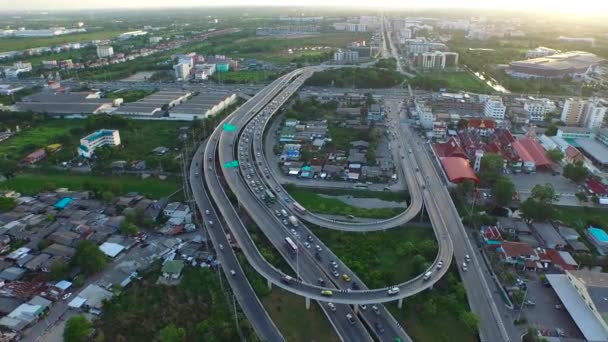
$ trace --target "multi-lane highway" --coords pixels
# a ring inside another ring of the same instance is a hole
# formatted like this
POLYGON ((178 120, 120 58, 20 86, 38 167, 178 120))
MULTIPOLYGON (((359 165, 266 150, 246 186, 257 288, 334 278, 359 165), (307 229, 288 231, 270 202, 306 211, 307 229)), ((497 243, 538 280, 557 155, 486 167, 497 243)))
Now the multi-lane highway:
MULTIPOLYGON (((274 82, 249 101, 245 110, 237 110, 222 123, 229 123, 237 127, 237 131, 227 132, 220 128, 213 133, 204 155, 204 173, 209 191, 227 224, 252 266, 270 282, 296 294, 319 301, 346 304, 375 304, 407 297, 429 288, 446 272, 454 251, 451 235, 456 236, 465 247, 459 254, 471 249, 470 243, 463 241, 459 232, 452 228, 459 219, 446 214, 454 214, 450 208, 449 195, 436 174, 429 176, 427 172, 434 171, 433 166, 415 152, 406 152, 406 146, 415 146, 412 142, 406 143, 403 135, 397 135, 401 142, 400 154, 406 179, 411 178, 407 185, 413 198, 420 195, 432 222, 439 245, 438 256, 428 271, 433 273, 426 277, 422 275, 396 286, 399 290, 389 291, 394 286, 378 289, 359 289, 336 290, 334 284, 344 285, 331 280, 331 270, 320 266, 316 255, 307 248, 302 248, 303 241, 298 241, 299 251, 295 257, 287 251, 286 245, 282 242, 289 233, 264 205, 259 194, 248 185, 242 168, 222 168, 238 157, 241 148, 249 148, 246 154, 253 166, 245 164, 249 169, 257 170, 259 183, 265 178, 259 174, 264 164, 263 151, 261 146, 263 127, 271 116, 297 89, 313 69, 304 69, 299 71, 300 76, 291 84, 290 79, 299 73, 290 74, 274 82), (237 195, 240 207, 246 211, 264 232, 277 249, 298 273, 299 280, 285 281, 286 275, 263 259, 228 198, 218 175, 222 175, 232 192, 237 195), (245 139, 249 144, 239 145, 244 126, 252 120, 256 120, 245 139), (439 200, 436 195, 441 190, 447 194, 439 200), (316 282, 318 278, 324 279, 322 283, 316 282), (445 267, 438 268, 440 261, 445 267), (216 160, 216 147, 219 155, 216 160), (259 112, 260 118, 254 119, 259 112)), ((349 330, 341 326, 348 319, 331 321, 343 339, 348 332, 356 331, 367 339, 367 334, 358 329, 360 323, 357 319, 349 330)), ((484 339, 504 336, 501 332, 501 320, 496 320, 497 328, 481 334, 484 339)), ((266 178, 260 187, 276 190, 281 185, 266 178)), ((284 197, 279 203, 286 210, 290 209, 284 197)), ((350 277, 357 277, 340 262, 338 268, 350 271, 350 277)), ((325 248, 328 254, 338 264, 338 259, 325 248)), ((350 310, 340 306, 340 310, 350 315, 350 310)), ((493 313, 489 304, 488 315, 493 313)), ((324 305, 327 316, 332 317, 324 305)), ((369 324, 363 314, 362 319, 369 324)), ((479 313, 472 303, 473 310, 479 313)), ((472 262, 477 265, 475 257, 472 262)))

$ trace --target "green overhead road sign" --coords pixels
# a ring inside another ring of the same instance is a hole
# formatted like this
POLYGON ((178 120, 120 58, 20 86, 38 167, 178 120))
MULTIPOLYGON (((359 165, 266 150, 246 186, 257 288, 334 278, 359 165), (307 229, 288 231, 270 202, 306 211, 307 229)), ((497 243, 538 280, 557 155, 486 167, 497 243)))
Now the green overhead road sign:
POLYGON ((224 168, 235 168, 239 166, 239 162, 236 160, 229 162, 224 164, 224 168))
POLYGON ((233 125, 228 123, 225 123, 223 126, 223 130, 229 132, 236 131, 237 127, 233 125))

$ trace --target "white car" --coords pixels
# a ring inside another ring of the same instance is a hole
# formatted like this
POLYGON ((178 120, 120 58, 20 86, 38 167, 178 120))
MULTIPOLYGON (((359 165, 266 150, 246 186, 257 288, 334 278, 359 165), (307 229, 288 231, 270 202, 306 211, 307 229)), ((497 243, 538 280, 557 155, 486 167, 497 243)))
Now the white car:
POLYGON ((441 269, 443 266, 443 262, 441 259, 437 265, 437 269, 441 269))
POLYGON ((230 272, 232 276, 236 276, 236 274, 235 270, 231 269, 230 272))
POLYGON ((327 305, 329 307, 330 311, 335 312, 336 310, 336 308, 334 304, 330 302, 328 302, 327 305))

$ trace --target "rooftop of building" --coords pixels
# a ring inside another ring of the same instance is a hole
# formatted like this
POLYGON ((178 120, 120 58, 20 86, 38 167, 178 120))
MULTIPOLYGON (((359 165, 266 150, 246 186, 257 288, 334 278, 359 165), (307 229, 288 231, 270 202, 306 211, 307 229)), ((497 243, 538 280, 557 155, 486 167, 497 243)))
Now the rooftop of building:
POLYGON ((510 64, 512 66, 519 66, 538 69, 557 70, 565 70, 573 68, 577 69, 586 67, 597 64, 605 60, 591 53, 580 51, 569 51, 567 52, 561 53, 550 56, 529 59, 525 60, 515 61, 510 64))
POLYGON ((473 181, 477 183, 480 181, 471 167, 469 161, 466 159, 458 157, 444 157, 440 159, 443 167, 450 181, 455 183, 463 181, 468 179, 473 181))
POLYGON ((576 143, 595 160, 602 164, 608 164, 608 147, 605 145, 594 139, 575 139, 576 143))
POLYGON ((537 141, 530 138, 523 138, 512 143, 513 148, 514 148, 521 159, 525 162, 533 162, 537 166, 549 166, 552 164, 551 160, 547 157, 546 153, 542 146, 537 141))

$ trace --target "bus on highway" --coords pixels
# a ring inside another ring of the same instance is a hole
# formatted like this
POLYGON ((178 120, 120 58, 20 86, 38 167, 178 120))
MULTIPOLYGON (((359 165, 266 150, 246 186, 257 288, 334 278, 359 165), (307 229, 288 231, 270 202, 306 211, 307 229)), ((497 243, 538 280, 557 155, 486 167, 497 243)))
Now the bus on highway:
POLYGON ((363 183, 355 183, 353 187, 356 189, 368 189, 368 185, 363 183))
POLYGON ((272 204, 276 203, 276 198, 272 192, 268 189, 266 189, 264 197, 265 202, 268 204, 272 204))
POLYGON ((298 252, 298 248, 297 246, 290 237, 286 237, 285 240, 291 253, 296 253, 298 252))
POLYGON ((296 202, 294 202, 293 205, 293 209, 299 213, 301 214, 305 214, 306 213, 306 209, 303 206, 296 202))

